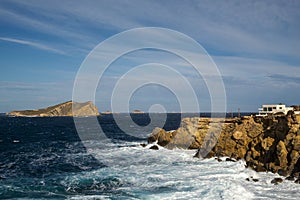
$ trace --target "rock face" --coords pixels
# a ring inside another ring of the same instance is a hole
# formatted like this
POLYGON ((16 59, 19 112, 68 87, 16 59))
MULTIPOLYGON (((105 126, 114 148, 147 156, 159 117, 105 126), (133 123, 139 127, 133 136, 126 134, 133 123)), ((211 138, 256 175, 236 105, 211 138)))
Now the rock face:
POLYGON ((293 107, 295 111, 300 111, 300 105, 294 105, 290 107, 293 107))
POLYGON ((195 157, 203 157, 207 158, 217 156, 227 156, 236 159, 244 159, 249 167, 251 167, 257 171, 270 171, 281 175, 298 177, 300 173, 300 123, 299 116, 295 116, 293 112, 289 112, 287 116, 248 117, 229 119, 188 118, 182 119, 181 127, 173 132, 167 132, 162 129, 156 128, 149 137, 148 143, 156 141, 160 145, 170 149, 174 148, 199 149, 195 157))
POLYGON ((42 117, 63 116, 98 116, 99 114, 97 107, 90 101, 84 103, 80 103, 69 101, 64 103, 63 103, 53 106, 46 108, 35 110, 14 111, 7 113, 8 115, 13 116, 23 116, 38 117, 42 117))

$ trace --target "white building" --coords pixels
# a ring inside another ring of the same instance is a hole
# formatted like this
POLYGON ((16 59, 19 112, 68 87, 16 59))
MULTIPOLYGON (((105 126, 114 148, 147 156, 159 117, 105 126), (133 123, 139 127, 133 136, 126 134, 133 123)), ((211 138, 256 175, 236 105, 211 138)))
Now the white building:
POLYGON ((262 105, 262 107, 257 110, 259 110, 259 114, 255 116, 267 116, 269 114, 281 114, 281 113, 286 115, 290 110, 294 110, 293 107, 286 107, 285 105, 281 104, 271 104, 267 105, 262 105))

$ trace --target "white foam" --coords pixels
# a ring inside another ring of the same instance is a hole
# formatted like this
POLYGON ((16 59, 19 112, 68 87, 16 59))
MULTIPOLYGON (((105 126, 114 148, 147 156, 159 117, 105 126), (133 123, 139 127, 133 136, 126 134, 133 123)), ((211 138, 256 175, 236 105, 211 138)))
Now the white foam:
POLYGON ((92 172, 86 172, 79 176, 86 177, 102 177, 106 175, 115 176, 122 181, 123 185, 118 190, 131 194, 132 199, 136 198, 149 199, 255 199, 266 198, 297 199, 300 185, 292 182, 284 181, 284 183, 278 185, 274 185, 270 183, 272 179, 279 176, 271 173, 258 173, 245 167, 245 161, 229 162, 217 162, 214 158, 201 160, 197 158, 192 158, 196 151, 178 149, 170 150, 160 147, 157 151, 149 149, 150 145, 142 148, 138 143, 129 142, 122 144, 111 144, 110 148, 104 149, 96 149, 97 145, 93 144, 94 148, 91 150, 98 158, 101 157, 100 161, 109 166, 92 172), (260 179, 257 183, 251 179, 260 179), (245 178, 250 178, 250 181, 246 181, 245 178))

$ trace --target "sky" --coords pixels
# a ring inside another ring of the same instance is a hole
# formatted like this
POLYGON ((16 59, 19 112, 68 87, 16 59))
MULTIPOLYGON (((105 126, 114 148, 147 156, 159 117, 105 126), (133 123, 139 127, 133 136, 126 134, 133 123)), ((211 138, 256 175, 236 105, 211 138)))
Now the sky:
MULTIPOLYGON (((25 1, 7 0, 0 0, 0 112, 8 112, 12 110, 36 109, 71 100, 77 73, 88 55, 99 44, 121 32, 136 28, 151 27, 160 27, 180 32, 197 41, 211 57, 219 70, 225 88, 226 98, 226 108, 228 112, 237 111, 238 107, 245 112, 255 112, 262 104, 283 103, 289 105, 300 105, 300 38, 300 1, 280 1, 272 0, 250 1, 168 0, 162 1, 130 0, 68 1, 47 1, 29 0, 25 1)), ((128 73, 139 65, 150 63, 159 63, 170 66, 178 72, 189 82, 196 95, 201 111, 211 111, 211 98, 210 89, 207 84, 205 75, 197 73, 191 65, 181 58, 169 52, 152 49, 144 49, 128 53, 113 62, 102 76, 93 99, 100 111, 111 110, 112 95, 116 85, 120 79, 125 88, 135 84, 137 79, 148 79, 154 77, 164 80, 172 85, 163 87, 158 84, 149 84, 138 88, 130 97, 129 107, 130 110, 138 109, 146 111, 153 109, 153 105, 161 104, 167 112, 175 111, 192 112, 193 106, 180 109, 180 102, 189 102, 190 97, 185 86, 179 84, 176 74, 170 75, 161 71, 162 65, 153 64, 149 71, 135 75, 128 73), (174 92, 169 89, 175 87, 179 89, 174 92), (124 81, 121 76, 129 74, 124 81)), ((116 96, 121 104, 127 98, 120 93, 116 96)), ((166 38, 158 35, 156 39, 164 44, 166 38)), ((174 47, 177 38, 173 38, 174 44, 169 44, 174 47)), ((126 41, 118 45, 126 45, 126 41)), ((196 53, 191 50, 190 55, 196 53)), ((118 111, 124 111, 120 107, 118 111)))

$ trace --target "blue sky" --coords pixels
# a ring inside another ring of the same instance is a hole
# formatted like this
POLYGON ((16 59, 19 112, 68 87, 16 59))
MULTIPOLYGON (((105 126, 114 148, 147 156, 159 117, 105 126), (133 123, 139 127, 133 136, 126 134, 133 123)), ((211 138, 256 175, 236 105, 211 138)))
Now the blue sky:
MULTIPOLYGON (((242 111, 256 111, 261 104, 282 102, 289 105, 300 104, 300 69, 300 1, 206 1, 202 0, 194 1, 141 1, 137 0, 119 1, 102 0, 98 1, 29 1, 1 0, 0 8, 0 112, 22 109, 35 109, 70 100, 72 96, 73 85, 78 69, 90 51, 98 44, 111 36, 129 29, 143 27, 160 27, 172 29, 183 33, 191 37, 201 44, 212 57, 220 70, 225 86, 227 98, 227 111, 236 111, 239 106, 242 111)), ((176 68, 186 65, 181 60, 163 52, 143 50, 139 52, 129 54, 120 59, 113 64, 102 81, 104 85, 100 86, 96 96, 96 103, 100 111, 110 110, 110 97, 113 86, 117 79, 133 65, 152 62, 158 58, 163 62, 163 58, 176 68)), ((178 103, 174 95, 165 88, 154 85, 139 89, 133 96, 131 103, 132 109, 148 110, 150 106, 157 103, 164 105, 168 111, 178 111, 178 103)), ((182 73, 193 83, 203 111, 210 111, 209 95, 201 78, 194 76, 194 71, 190 68, 183 68, 182 73)))

